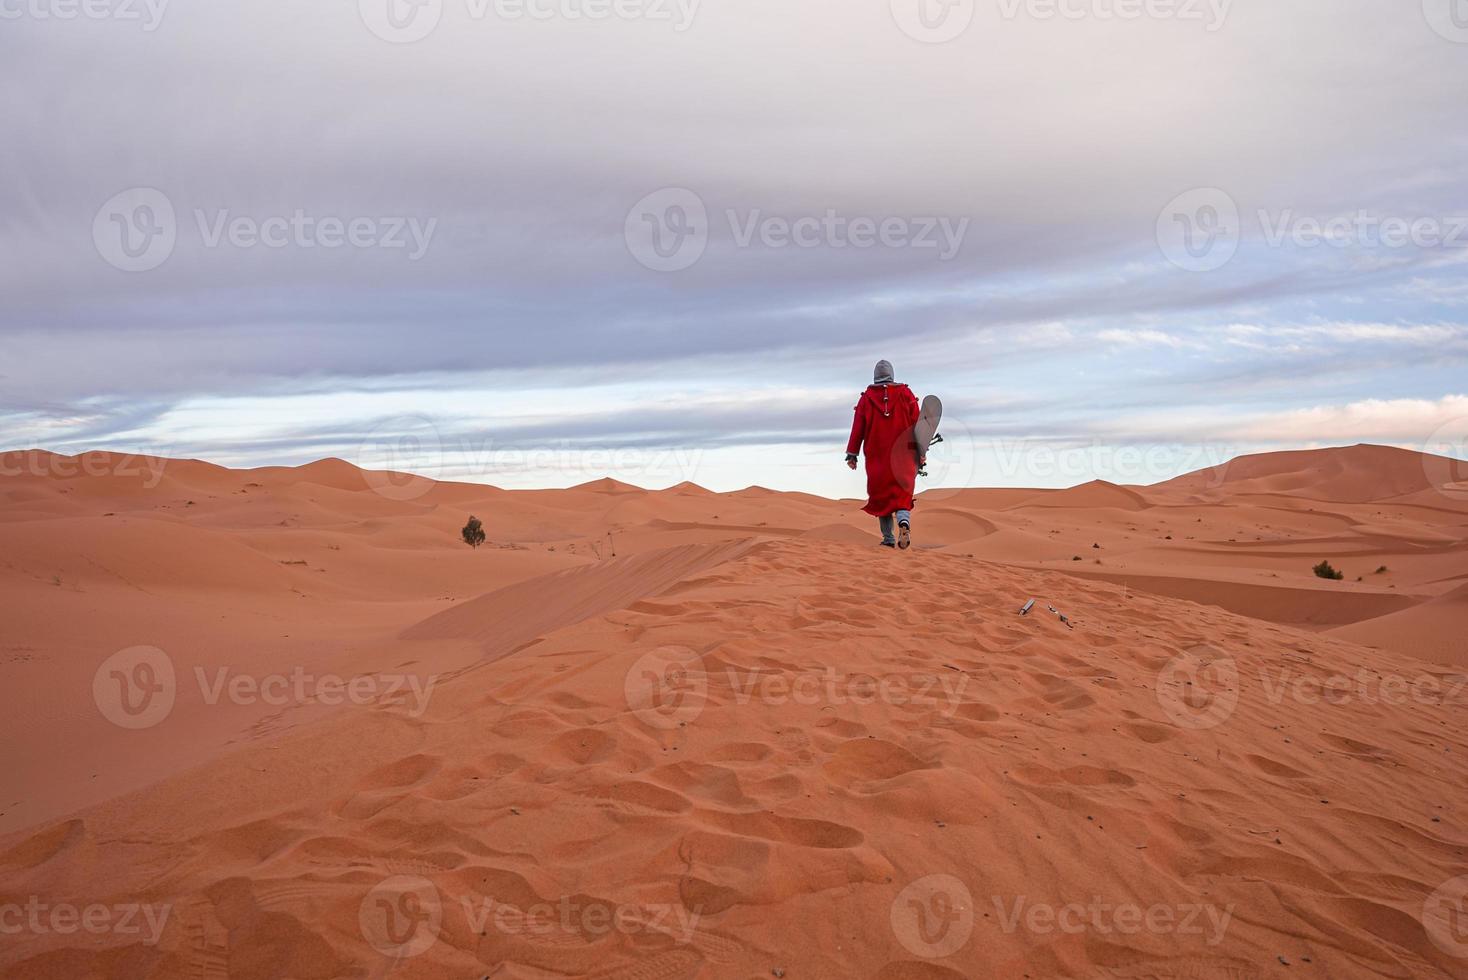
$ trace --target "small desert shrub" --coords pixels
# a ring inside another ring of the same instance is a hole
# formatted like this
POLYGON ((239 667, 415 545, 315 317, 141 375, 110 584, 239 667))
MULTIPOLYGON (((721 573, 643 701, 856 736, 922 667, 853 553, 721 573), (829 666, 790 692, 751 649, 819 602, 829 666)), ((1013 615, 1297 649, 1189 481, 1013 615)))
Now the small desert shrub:
POLYGON ((486 535, 481 522, 477 517, 471 515, 467 523, 461 532, 463 540, 475 549, 486 541, 486 535))
POLYGON ((1336 569, 1326 560, 1322 560, 1320 563, 1313 567, 1313 571, 1316 576, 1324 579, 1339 580, 1344 579, 1344 573, 1336 569))

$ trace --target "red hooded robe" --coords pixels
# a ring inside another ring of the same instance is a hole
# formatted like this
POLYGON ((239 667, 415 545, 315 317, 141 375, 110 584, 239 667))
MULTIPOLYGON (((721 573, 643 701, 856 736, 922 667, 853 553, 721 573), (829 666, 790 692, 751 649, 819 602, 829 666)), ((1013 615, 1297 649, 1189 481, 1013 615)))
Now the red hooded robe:
POLYGON ((855 416, 847 449, 848 454, 857 454, 865 444, 868 501, 863 510, 874 516, 888 516, 898 509, 912 509, 917 467, 917 454, 912 432, 920 412, 918 401, 907 385, 899 383, 869 385, 855 408, 855 416))

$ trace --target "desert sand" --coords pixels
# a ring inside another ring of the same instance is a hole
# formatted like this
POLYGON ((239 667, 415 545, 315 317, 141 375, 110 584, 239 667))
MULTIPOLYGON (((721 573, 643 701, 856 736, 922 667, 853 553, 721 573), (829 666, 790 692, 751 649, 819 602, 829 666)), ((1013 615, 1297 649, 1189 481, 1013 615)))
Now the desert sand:
POLYGON ((0 731, 0 974, 8 977, 315 978, 383 976, 675 980, 702 978, 1468 977, 1468 464, 1379 446, 1251 456, 1148 488, 1094 483, 1066 490, 934 490, 919 496, 912 552, 884 551, 858 503, 756 489, 718 495, 691 484, 653 492, 605 480, 566 490, 514 491, 362 471, 341 460, 237 471, 198 461, 12 452, 0 459, 0 731), (484 520, 487 544, 471 550, 458 537, 470 513, 484 520), (1312 574, 1321 559, 1345 573, 1339 582, 1312 574))

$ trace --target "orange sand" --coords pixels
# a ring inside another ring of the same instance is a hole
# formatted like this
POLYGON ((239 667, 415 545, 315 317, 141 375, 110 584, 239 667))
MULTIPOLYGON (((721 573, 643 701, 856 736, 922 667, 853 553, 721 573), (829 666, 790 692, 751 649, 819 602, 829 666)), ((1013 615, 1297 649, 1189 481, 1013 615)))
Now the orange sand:
POLYGON ((565 491, 514 492, 364 473, 337 459, 302 467, 230 470, 200 462, 6 453, 0 484, 0 709, 5 717, 0 819, 0 974, 9 977, 597 977, 606 980, 1055 977, 1468 977, 1468 923, 1452 911, 1467 895, 1468 771, 1468 485, 1468 468, 1378 446, 1252 457, 1153 487, 932 491, 918 501, 913 552, 885 552, 856 504, 761 490, 716 495, 689 485, 653 493, 606 480, 565 491), (136 696, 141 663, 173 671, 166 702, 136 696), (475 552, 456 540, 468 513, 484 518, 489 543, 475 552), (106 929, 63 928, 90 907, 106 929), (1310 573, 1321 558, 1347 573, 1338 583, 1310 573), (360 679, 350 699, 321 678, 360 679))

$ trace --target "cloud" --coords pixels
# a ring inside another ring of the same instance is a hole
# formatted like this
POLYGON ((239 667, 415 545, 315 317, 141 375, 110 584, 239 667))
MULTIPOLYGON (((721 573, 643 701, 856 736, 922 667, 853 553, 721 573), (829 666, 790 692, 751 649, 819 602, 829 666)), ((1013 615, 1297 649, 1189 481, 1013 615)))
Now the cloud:
POLYGON ((1327 405, 1264 415, 1225 428, 1232 438, 1263 443, 1304 444, 1335 444, 1345 442, 1369 442, 1399 444, 1418 448, 1441 439, 1444 432, 1453 429, 1460 444, 1468 433, 1468 395, 1457 394, 1435 399, 1369 399, 1341 405, 1327 405))
POLYGON ((1222 188, 1243 213, 1446 215, 1463 197, 1468 145, 1454 138, 1466 63, 1417 16, 1370 0, 1234 5, 1218 31, 1173 19, 1045 21, 980 5, 973 28, 943 46, 906 37, 884 4, 769 0, 701 4, 686 31, 648 20, 500 20, 447 0, 441 27, 416 44, 391 45, 371 33, 353 2, 256 9, 204 0, 171 0, 156 31, 110 21, 7 19, 0 76, 0 419, 9 438, 69 446, 132 439, 262 463, 350 447, 395 413, 430 417, 451 437, 490 433, 507 447, 716 445, 753 463, 757 444, 819 448, 842 431, 872 361, 883 355, 976 431, 1056 438, 1168 436, 1240 414, 1451 392, 1465 360, 1461 249, 1301 250, 1246 240, 1232 263, 1201 275, 1169 265, 1155 240, 1161 208, 1192 187, 1222 188), (735 230, 753 217, 786 222, 825 217, 969 222, 951 261, 917 248, 740 245, 735 230), (666 186, 692 189, 709 213, 707 250, 684 272, 658 273, 637 263, 624 234, 633 203, 666 186), (109 264, 93 235, 102 203, 130 187, 158 188, 176 215, 174 250, 155 270, 128 273, 109 264), (435 229, 426 251, 321 244, 321 221, 418 221, 435 229), (296 224, 282 247, 212 237, 223 222, 296 224), (525 403, 554 406, 537 420, 517 411, 525 403))
POLYGON ((1177 335, 1158 330, 1148 329, 1106 329, 1097 334, 1098 339, 1106 343, 1127 346, 1161 346, 1179 350, 1190 347, 1202 346, 1198 342, 1187 340, 1177 335))

